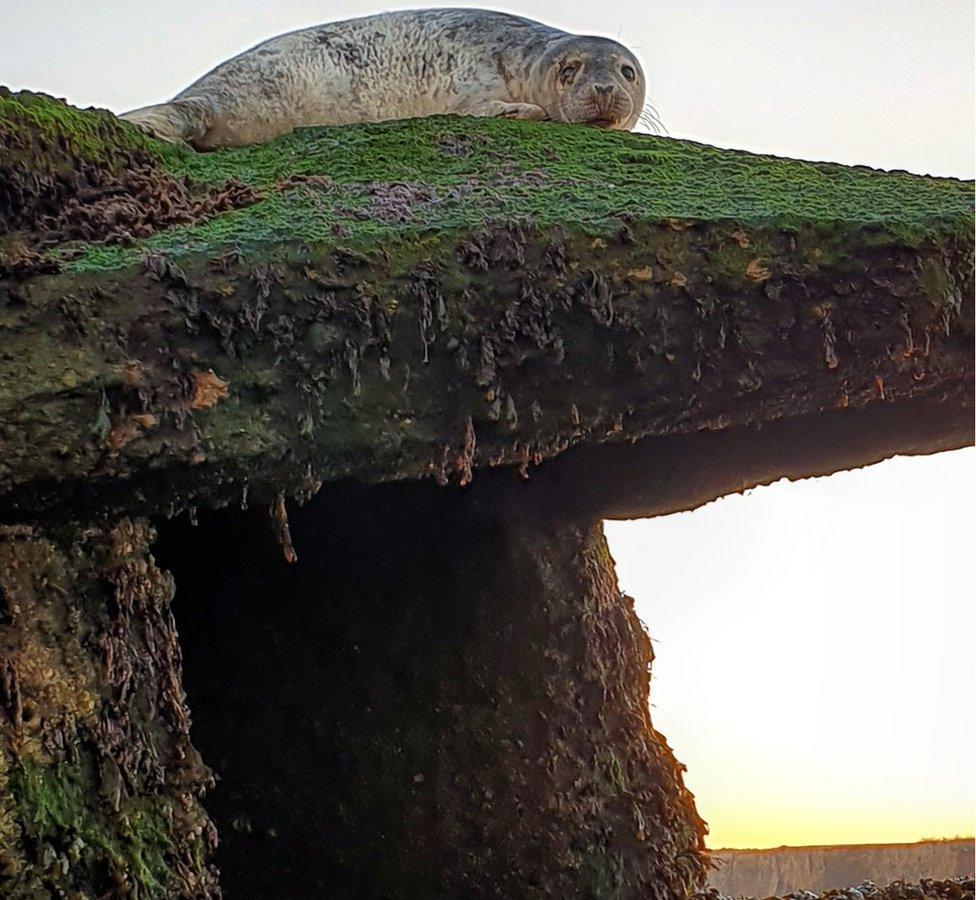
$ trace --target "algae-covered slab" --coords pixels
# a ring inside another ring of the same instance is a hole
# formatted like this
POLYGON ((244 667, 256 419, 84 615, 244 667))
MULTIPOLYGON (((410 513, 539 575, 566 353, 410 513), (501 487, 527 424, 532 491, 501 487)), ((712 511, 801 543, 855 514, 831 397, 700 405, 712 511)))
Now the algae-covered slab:
POLYGON ((223 885, 245 898, 348 891, 378 896, 687 897, 704 876, 703 828, 673 755, 648 718, 650 643, 616 583, 598 518, 662 514, 779 477, 801 477, 973 442, 972 184, 766 157, 665 139, 549 124, 446 118, 302 131, 264 146, 204 155, 154 143, 108 114, 0 89, 0 893, 16 896, 216 897, 215 831, 199 800, 214 781, 190 741, 182 659, 198 717, 195 740, 222 777, 210 808, 223 836, 223 885), (167 522, 156 552, 179 579, 184 658, 170 611, 174 583, 149 554, 154 519, 197 506, 202 517, 167 522), (322 493, 288 520, 286 498, 322 493), (252 514, 207 508, 259 503, 252 514))
MULTIPOLYGON (((739 430, 847 409, 852 427, 859 411, 883 404, 899 422, 915 420, 914 410, 936 410, 931 439, 885 452, 917 452, 967 443, 972 389, 972 184, 962 182, 760 156, 667 139, 548 124, 443 118, 302 131, 263 146, 210 154, 153 144, 106 113, 77 111, 33 94, 0 97, 0 135, 16 153, 0 212, 18 231, 4 238, 0 316, 0 505, 10 517, 72 504, 129 513, 266 498, 348 478, 376 481, 423 477, 468 482, 479 469, 506 464, 526 471, 574 446, 739 430), (56 190, 38 193, 18 159, 55 175, 56 190)), ((745 486, 736 470, 715 491, 745 486)), ((745 455, 760 458, 764 443, 757 437, 745 455)))

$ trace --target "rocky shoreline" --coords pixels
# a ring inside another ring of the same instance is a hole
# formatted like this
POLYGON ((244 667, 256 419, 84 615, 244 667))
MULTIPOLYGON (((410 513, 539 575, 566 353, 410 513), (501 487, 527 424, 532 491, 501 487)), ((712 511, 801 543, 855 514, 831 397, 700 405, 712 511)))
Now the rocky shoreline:
MULTIPOLYGON (((822 893, 807 891, 792 892, 781 898, 765 898, 765 900, 866 900, 870 898, 874 900, 974 900, 974 877, 966 877, 941 880, 927 879, 912 883, 897 881, 885 887, 879 887, 871 882, 863 882, 854 888, 829 890, 822 893)), ((734 900, 714 888, 696 895, 696 900, 734 900)))

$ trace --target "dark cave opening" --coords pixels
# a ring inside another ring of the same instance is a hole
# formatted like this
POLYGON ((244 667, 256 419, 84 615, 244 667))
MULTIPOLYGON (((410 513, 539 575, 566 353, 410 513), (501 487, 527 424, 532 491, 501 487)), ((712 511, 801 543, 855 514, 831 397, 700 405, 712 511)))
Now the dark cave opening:
MULTIPOLYGON (((423 683, 432 673, 416 663, 425 651, 417 636, 444 646, 462 643, 473 627, 470 598, 436 560, 453 549, 443 545, 444 530, 432 535, 430 523, 452 511, 437 490, 421 484, 411 489, 332 489, 305 508, 290 511, 291 532, 299 563, 288 565, 265 510, 204 515, 196 528, 177 522, 163 527, 155 552, 161 565, 174 573, 178 587, 174 605, 184 656, 184 679, 194 717, 193 738, 220 781, 206 803, 222 835, 218 861, 228 897, 316 896, 327 890, 368 895, 378 886, 354 883, 347 871, 383 868, 367 857, 383 855, 386 842, 408 843, 400 797, 413 789, 413 776, 430 769, 430 761, 417 757, 417 741, 402 753, 392 752, 397 764, 380 778, 390 789, 392 808, 377 791, 367 798, 353 796, 366 780, 358 770, 363 763, 346 736, 361 735, 366 722, 380 734, 394 735, 427 711, 411 709, 409 700, 436 696, 437 685, 423 683), (364 802, 373 811, 368 824, 357 816, 355 831, 346 827, 355 804, 364 802), (408 583, 423 586, 424 603, 403 604, 408 583), (394 616, 401 627, 388 627, 394 616)), ((467 537, 490 547, 498 541, 497 527, 485 522, 482 534, 467 537)), ((444 664, 464 667, 460 656, 444 664)))

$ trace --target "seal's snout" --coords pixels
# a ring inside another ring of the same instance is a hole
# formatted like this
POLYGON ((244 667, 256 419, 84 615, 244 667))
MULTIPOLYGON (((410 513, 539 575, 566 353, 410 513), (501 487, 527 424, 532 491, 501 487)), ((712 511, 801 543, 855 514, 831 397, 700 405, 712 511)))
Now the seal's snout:
POLYGON ((599 118, 609 121, 617 120, 619 112, 618 107, 619 105, 617 97, 614 96, 615 92, 615 85, 611 83, 593 83, 593 96, 597 112, 599 118))

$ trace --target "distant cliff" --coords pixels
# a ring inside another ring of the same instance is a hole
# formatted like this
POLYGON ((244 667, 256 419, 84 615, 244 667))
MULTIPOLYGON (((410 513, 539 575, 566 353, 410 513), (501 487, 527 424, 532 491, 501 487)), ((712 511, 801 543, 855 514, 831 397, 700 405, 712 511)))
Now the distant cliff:
POLYGON ((710 885, 726 895, 756 897, 778 896, 799 890, 820 891, 855 886, 865 880, 881 884, 899 880, 917 881, 923 878, 946 878, 970 874, 974 872, 974 845, 971 839, 903 844, 786 848, 770 850, 723 850, 711 854, 720 865, 710 876, 710 885))

